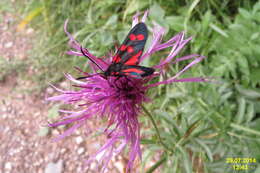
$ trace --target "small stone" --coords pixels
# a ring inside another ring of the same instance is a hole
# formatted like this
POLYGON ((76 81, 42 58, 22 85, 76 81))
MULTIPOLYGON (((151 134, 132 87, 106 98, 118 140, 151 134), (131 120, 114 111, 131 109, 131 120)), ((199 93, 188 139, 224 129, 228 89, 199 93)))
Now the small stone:
POLYGON ((96 162, 92 162, 90 165, 90 170, 94 170, 97 166, 97 163, 96 162))
POLYGON ((8 30, 8 25, 6 25, 2 27, 2 29, 3 31, 8 30))
POLYGON ((63 148, 60 150, 60 154, 61 152, 62 154, 66 152, 68 150, 65 148, 63 148))
POLYGON ((94 149, 99 149, 101 147, 100 143, 93 143, 92 146, 94 149))
POLYGON ((26 34, 31 34, 35 31, 34 30, 33 28, 29 28, 26 30, 26 34))
POLYGON ((67 88, 68 86, 68 85, 67 81, 62 82, 60 84, 61 88, 67 88))
POLYGON ((63 164, 62 160, 60 160, 56 163, 52 163, 52 162, 47 165, 44 172, 47 173, 62 173, 62 170, 63 164))
POLYGON ((5 169, 7 170, 11 170, 12 166, 11 162, 6 162, 5 165, 5 169))
POLYGON ((53 94, 54 93, 54 89, 50 87, 49 86, 46 90, 47 93, 49 94, 53 94))
POLYGON ((52 130, 52 134, 55 135, 59 135, 60 134, 58 130, 57 129, 53 129, 55 130, 52 130))
POLYGON ((81 144, 83 142, 83 138, 80 136, 79 136, 75 138, 75 140, 77 144, 81 144))
POLYGON ((16 96, 17 99, 23 99, 24 98, 24 94, 22 94, 18 93, 16 96))
POLYGON ((84 153, 85 149, 82 147, 80 147, 77 151, 77 152, 79 155, 84 153))
POLYGON ((120 172, 124 172, 124 166, 122 162, 121 161, 119 162, 115 162, 114 165, 118 170, 120 172))
POLYGON ((7 119, 7 114, 2 114, 1 118, 5 119, 6 117, 7 119))
POLYGON ((7 106, 5 106, 2 108, 2 112, 7 112, 8 110, 7 106))
POLYGON ((8 42, 4 44, 4 47, 7 48, 11 48, 13 46, 13 42, 8 42))

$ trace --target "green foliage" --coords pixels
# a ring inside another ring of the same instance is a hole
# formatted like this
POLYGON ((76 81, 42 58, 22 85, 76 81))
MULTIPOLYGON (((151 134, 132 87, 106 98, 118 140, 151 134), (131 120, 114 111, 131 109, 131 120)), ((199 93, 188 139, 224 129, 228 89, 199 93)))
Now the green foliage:
MULTIPOLYGON (((177 172, 191 172, 197 170, 199 166, 195 164, 198 159, 202 159, 204 172, 232 172, 232 166, 224 162, 227 157, 253 157, 259 160, 260 150, 259 151, 260 141, 259 120, 254 118, 259 112, 259 77, 257 77, 259 69, 259 41, 258 37, 259 33, 259 7, 260 3, 256 3, 251 11, 241 8, 230 25, 222 26, 210 10, 201 16, 201 21, 196 20, 189 23, 189 32, 196 35, 194 44, 190 49, 191 52, 201 52, 208 57, 205 66, 197 66, 184 76, 196 76, 201 75, 219 77, 217 83, 209 84, 178 84, 165 86, 163 94, 154 96, 156 104, 151 105, 149 108, 160 129, 160 134, 164 140, 164 143, 174 151, 168 150, 161 146, 162 150, 166 151, 167 159, 162 155, 161 159, 165 160, 164 164, 160 159, 155 165, 157 167, 163 164, 165 166, 158 168, 166 172, 172 172, 173 169, 177 172)), ((166 18, 168 23, 176 23, 177 26, 176 31, 182 30, 186 27, 181 23, 186 20, 184 16, 167 16, 166 18)), ((147 148, 154 148, 154 152, 158 150, 158 139, 154 130, 154 139, 146 142, 147 148)), ((150 130, 143 133, 151 135, 150 130)), ((175 26, 170 24, 170 28, 175 26)))
MULTIPOLYGON (((144 146, 142 172, 153 160, 158 161, 147 171, 152 173, 155 169, 165 173, 180 172, 219 172, 232 172, 232 166, 224 162, 227 157, 255 157, 259 162, 260 158, 260 125, 260 88, 260 72, 259 68, 260 46, 259 36, 260 4, 255 1, 231 0, 220 1, 216 0, 207 0, 203 1, 197 0, 174 1, 168 0, 148 0, 144 1, 130 0, 121 1, 113 0, 100 1, 96 0, 89 1, 81 0, 64 0, 58 4, 50 0, 33 1, 29 0, 24 11, 25 16, 36 9, 43 8, 42 13, 34 19, 31 24, 38 32, 37 38, 28 63, 36 69, 34 80, 39 83, 40 88, 44 88, 50 82, 54 83, 63 80, 62 72, 76 73, 72 67, 77 65, 87 71, 86 59, 78 57, 66 56, 65 52, 69 49, 67 45, 68 39, 63 31, 64 20, 69 19, 68 29, 82 45, 88 48, 95 56, 104 56, 108 50, 114 50, 114 44, 121 42, 130 27, 131 17, 136 11, 150 10, 150 19, 165 27, 168 33, 166 38, 183 30, 193 37, 191 44, 180 54, 199 53, 208 57, 205 60, 184 74, 183 77, 207 76, 216 77, 217 83, 180 83, 154 88, 150 95, 153 100, 153 104, 145 106, 155 120, 163 142, 167 147, 160 144, 158 135, 147 116, 139 116, 143 126, 142 135, 146 137, 141 141, 144 146)), ((179 63, 167 73, 167 77, 171 76, 183 67, 184 63, 179 63)), ((149 65, 159 61, 160 57, 165 56, 165 52, 152 57, 149 65)), ((58 107, 54 106, 49 113, 50 118, 57 116, 58 107)), ((0 62, 7 73, 17 66, 4 66, 5 62, 0 62)), ((39 134, 44 136, 48 133, 44 128, 39 134)))
POLYGON ((239 82, 245 86, 254 86, 260 83, 260 78, 259 67, 260 59, 260 42, 259 38, 260 34, 259 27, 260 18, 259 20, 260 12, 260 2, 254 6, 254 8, 250 11, 240 8, 239 11, 239 15, 236 16, 234 21, 228 28, 225 32, 229 34, 224 37, 219 35, 212 49, 217 51, 217 53, 212 59, 213 62, 211 64, 215 67, 213 74, 215 76, 223 76, 229 79, 240 80, 239 82))
POLYGON ((0 75, 0 81, 4 80, 6 76, 10 75, 11 74, 17 74, 24 71, 26 68, 26 64, 25 62, 21 60, 11 59, 7 59, 3 57, 0 57, 0 70, 1 68, 0 75))

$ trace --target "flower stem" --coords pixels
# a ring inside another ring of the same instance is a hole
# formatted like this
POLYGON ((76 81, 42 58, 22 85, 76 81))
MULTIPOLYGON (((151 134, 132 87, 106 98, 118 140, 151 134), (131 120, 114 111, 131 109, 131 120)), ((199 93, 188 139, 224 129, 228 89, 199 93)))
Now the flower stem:
POLYGON ((156 162, 153 166, 148 169, 149 170, 145 172, 147 173, 152 173, 153 172, 167 160, 167 156, 165 155, 163 155, 160 160, 156 162))
POLYGON ((142 108, 146 114, 147 114, 151 121, 156 131, 157 137, 158 135, 159 142, 165 149, 171 152, 172 152, 172 149, 171 149, 163 142, 161 137, 157 126, 154 119, 153 118, 149 111, 142 105, 141 106, 142 108))

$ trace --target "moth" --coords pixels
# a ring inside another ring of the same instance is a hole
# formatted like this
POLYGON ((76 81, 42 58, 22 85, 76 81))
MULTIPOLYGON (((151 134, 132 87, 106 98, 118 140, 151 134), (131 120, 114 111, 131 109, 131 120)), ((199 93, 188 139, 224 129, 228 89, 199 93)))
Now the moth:
MULTIPOLYGON (((105 77, 106 78, 109 76, 113 76, 117 77, 128 76, 135 78, 139 78, 139 79, 153 74, 155 70, 152 68, 141 66, 138 65, 140 60, 140 58, 143 53, 146 41, 148 37, 148 31, 145 23, 140 23, 136 24, 130 31, 125 39, 121 45, 118 49, 115 55, 113 56, 111 65, 102 73, 105 77)), ((81 48, 81 50, 82 54, 92 61, 92 62, 98 66, 100 70, 102 70, 96 62, 88 57, 85 52, 83 48, 81 48)))

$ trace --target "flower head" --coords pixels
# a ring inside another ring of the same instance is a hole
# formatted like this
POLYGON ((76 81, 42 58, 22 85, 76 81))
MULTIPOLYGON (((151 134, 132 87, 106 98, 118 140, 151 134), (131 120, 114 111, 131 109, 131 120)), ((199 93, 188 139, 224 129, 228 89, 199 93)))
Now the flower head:
MULTIPOLYGON (((75 84, 74 86, 79 88, 79 90, 64 91, 55 87, 62 94, 47 99, 49 100, 56 101, 62 101, 68 104, 72 104, 81 103, 82 110, 77 112, 67 111, 61 110, 69 115, 63 118, 63 120, 49 125, 53 127, 73 123, 75 124, 59 137, 57 139, 62 138, 72 133, 77 128, 81 126, 87 120, 93 117, 97 117, 106 118, 108 123, 106 130, 103 131, 109 137, 106 143, 97 151, 95 155, 91 156, 88 163, 94 160, 98 157, 102 159, 98 161, 103 162, 103 171, 112 157, 112 156, 120 153, 125 147, 129 146, 129 159, 127 169, 131 170, 133 163, 138 155, 141 159, 140 140, 140 126, 138 122, 138 116, 141 111, 141 105, 145 102, 150 101, 146 94, 150 88, 163 84, 169 84, 175 82, 201 82, 207 80, 204 78, 190 78, 178 79, 179 76, 193 65, 201 61, 205 57, 195 54, 177 58, 175 58, 180 51, 191 39, 191 38, 184 39, 184 33, 182 32, 173 37, 169 40, 163 43, 162 42, 162 37, 164 34, 165 29, 158 25, 154 24, 151 46, 147 50, 140 58, 140 63, 154 53, 167 48, 171 48, 169 55, 158 64, 153 67, 157 72, 147 77, 139 79, 128 77, 111 77, 105 78, 97 73, 97 66, 104 72, 111 64, 112 55, 106 58, 99 58, 94 56, 86 49, 82 49, 80 45, 67 30, 67 20, 65 23, 64 29, 70 40, 70 46, 74 49, 67 52, 70 55, 82 56, 86 55, 91 61, 89 62, 94 72, 93 74, 89 74, 80 70, 83 73, 88 77, 83 80, 78 80, 67 74, 66 77, 75 84), (186 66, 174 76, 166 80, 150 84, 147 83, 152 79, 164 74, 166 65, 174 64, 189 59, 193 59, 193 61, 186 66)), ((133 17, 132 27, 139 23, 139 13, 133 17)), ((146 10, 140 22, 145 22, 148 12, 146 10)))

